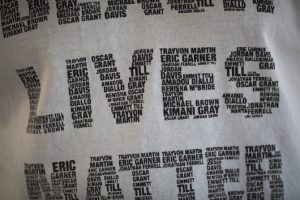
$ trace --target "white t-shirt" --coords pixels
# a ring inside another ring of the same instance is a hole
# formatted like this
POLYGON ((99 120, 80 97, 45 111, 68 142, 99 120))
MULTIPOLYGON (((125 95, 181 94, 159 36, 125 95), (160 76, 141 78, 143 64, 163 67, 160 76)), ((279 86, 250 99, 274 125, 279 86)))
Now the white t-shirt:
POLYGON ((300 113, 299 101, 300 79, 300 2, 296 0, 111 0, 104 1, 66 0, 0 0, 1 27, 0 34, 0 200, 47 200, 51 199, 78 200, 122 199, 135 200, 193 200, 207 199, 212 200, 299 199, 300 161, 300 113))

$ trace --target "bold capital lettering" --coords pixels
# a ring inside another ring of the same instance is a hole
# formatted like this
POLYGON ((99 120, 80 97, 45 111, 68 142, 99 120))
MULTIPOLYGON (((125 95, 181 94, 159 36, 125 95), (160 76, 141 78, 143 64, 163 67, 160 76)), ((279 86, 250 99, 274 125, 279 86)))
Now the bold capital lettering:
POLYGON ((46 171, 42 163, 37 164, 25 163, 24 168, 24 173, 25 175, 28 194, 30 200, 37 200, 35 199, 41 200, 60 199, 71 200, 78 200, 77 195, 77 181, 75 167, 75 160, 69 161, 62 161, 53 163, 53 173, 51 173, 51 181, 52 189, 48 182, 46 176, 46 171), (58 164, 60 166, 55 166, 58 164))
POLYGON ((50 11, 49 2, 48 0, 27 0, 29 9, 29 15, 21 17, 19 11, 19 5, 18 0, 2 0, 0 3, 0 11, 1 17, 0 17, 3 35, 4 38, 12 37, 12 36, 26 32, 38 29, 38 24, 48 20, 48 16, 50 11))
MULTIPOLYGON (((106 9, 105 10, 105 19, 107 19, 122 18, 127 17, 127 9, 129 5, 131 5, 135 4, 135 1, 133 0, 127 0, 123 1, 115 0, 108 0, 108 5, 106 9)), ((164 10, 162 6, 162 3, 158 0, 150 2, 149 1, 137 0, 137 2, 139 5, 140 3, 145 15, 162 15, 164 12, 164 10)))
POLYGON ((176 172, 178 195, 178 200, 189 198, 192 199, 196 199, 195 193, 195 189, 194 184, 195 180, 193 172, 193 166, 198 165, 202 165, 203 163, 203 156, 202 149, 192 149, 188 150, 168 151, 162 152, 162 158, 163 168, 167 168, 174 167, 176 168, 176 172))
POLYGON ((281 177, 282 171, 282 167, 281 152, 276 150, 275 145, 261 145, 257 146, 245 146, 246 151, 245 158, 246 165, 247 189, 247 200, 256 199, 265 199, 280 200, 284 199, 284 185, 281 177), (264 182, 269 182, 269 188, 271 192, 271 197, 266 197, 264 193, 264 182))
POLYGON ((91 21, 96 20, 100 20, 101 18, 101 10, 100 1, 95 1, 78 3, 77 0, 56 0, 57 16, 59 26, 60 25, 69 24, 79 22, 91 21))
POLYGON ((119 164, 120 170, 118 171, 129 171, 132 173, 133 183, 133 188, 135 196, 135 199, 153 199, 151 191, 151 177, 150 170, 152 169, 156 169, 161 168, 161 162, 160 153, 158 152, 149 152, 147 153, 143 153, 127 154, 119 155, 119 164))
POLYGON ((275 7, 274 4, 273 0, 264 1, 258 0, 253 0, 254 5, 256 5, 257 11, 258 12, 273 14, 274 12, 275 7))
POLYGON ((70 99, 71 113, 74 128, 79 128, 92 127, 92 121, 93 123, 92 114, 91 97, 88 70, 85 56, 82 58, 66 60, 67 73, 69 88, 68 87, 70 99))
POLYGON ((16 70, 19 77, 27 90, 28 95, 30 104, 30 110, 27 128, 27 133, 37 134, 41 134, 41 129, 45 133, 50 133, 64 130, 64 117, 63 113, 50 114, 46 115, 40 116, 37 115, 37 110, 40 97, 41 88, 39 79, 33 67, 26 67, 28 68, 24 68, 16 70))
POLYGON ((116 168, 113 163, 112 158, 112 156, 99 156, 97 157, 91 157, 89 172, 89 174, 87 180, 87 185, 88 183, 87 189, 86 200, 103 199, 124 199, 124 194, 123 196, 122 190, 119 183, 119 176, 117 173, 116 168), (103 189, 107 191, 107 196, 104 196, 102 193, 103 189))
POLYGON ((161 58, 161 75, 162 83, 163 105, 164 107, 163 112, 165 120, 175 120, 188 119, 192 116, 194 119, 203 118, 207 118, 218 117, 219 107, 219 99, 197 99, 194 101, 184 99, 184 92, 193 91, 215 90, 214 75, 213 73, 191 73, 183 74, 183 69, 194 71, 202 65, 216 64, 216 47, 203 47, 201 48, 160 48, 161 58))
POLYGON ((214 7, 214 0, 198 0, 187 2, 188 3, 183 2, 178 3, 178 1, 170 0, 168 0, 168 3, 166 4, 170 4, 171 10, 177 11, 179 13, 196 13, 203 12, 207 11, 205 9, 210 7, 214 7))
POLYGON ((99 74, 103 89, 107 99, 112 112, 117 124, 139 122, 142 114, 144 99, 145 85, 149 74, 148 67, 150 65, 153 58, 153 49, 142 49, 134 51, 132 58, 132 64, 129 68, 131 75, 129 78, 128 87, 128 92, 125 91, 125 86, 121 77, 120 72, 118 72, 115 61, 112 54, 106 54, 102 55, 92 56, 92 61, 96 70, 96 74, 99 74))
POLYGON ((205 156, 207 159, 207 171, 206 176, 207 174, 208 190, 208 199, 212 200, 217 198, 220 199, 242 199, 243 195, 244 195, 244 191, 231 191, 225 192, 225 184, 230 183, 239 183, 240 171, 239 167, 232 169, 223 169, 222 165, 222 161, 227 160, 239 160, 240 156, 240 151, 238 146, 229 146, 227 147, 214 147, 206 148, 205 156))
POLYGON ((270 52, 266 51, 266 48, 246 47, 238 47, 235 51, 231 52, 230 56, 226 59, 225 66, 227 77, 229 77, 229 82, 235 82, 236 88, 243 88, 252 89, 253 92, 259 92, 259 102, 249 102, 249 100, 244 93, 227 93, 223 94, 223 97, 228 110, 229 109, 232 113, 239 113, 244 114, 246 118, 255 117, 261 117, 267 114, 271 114, 274 108, 279 108, 279 82, 274 80, 270 77, 268 77, 257 72, 257 69, 264 70, 262 74, 269 74, 268 70, 275 70, 275 64, 270 52), (257 65, 254 68, 252 65, 250 65, 254 63, 257 65), (245 62, 249 62, 248 66, 245 66, 245 62), (248 68, 248 72, 246 72, 246 68, 248 68))

